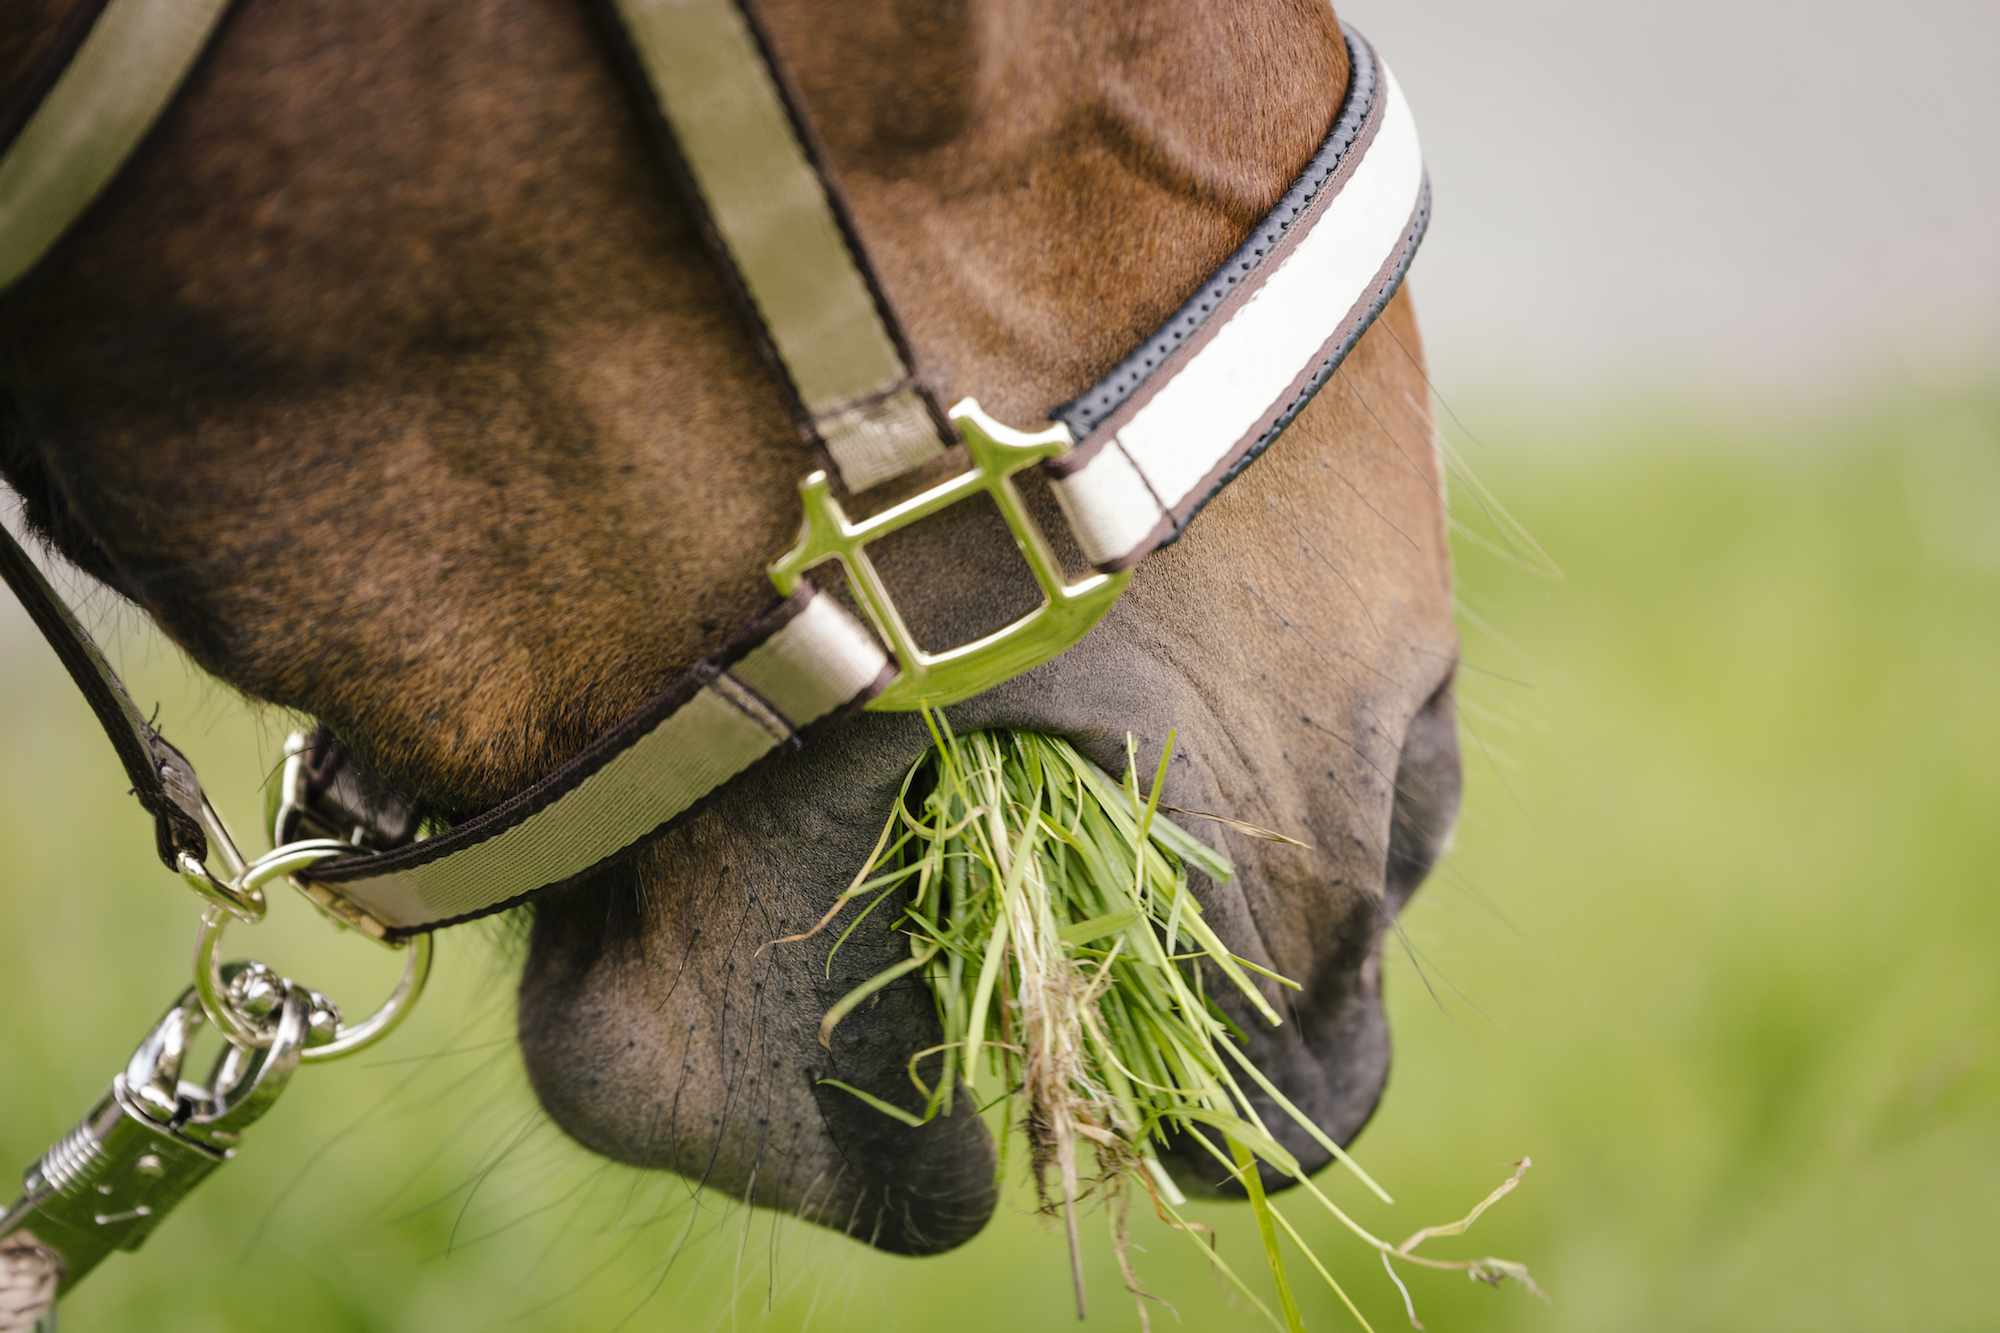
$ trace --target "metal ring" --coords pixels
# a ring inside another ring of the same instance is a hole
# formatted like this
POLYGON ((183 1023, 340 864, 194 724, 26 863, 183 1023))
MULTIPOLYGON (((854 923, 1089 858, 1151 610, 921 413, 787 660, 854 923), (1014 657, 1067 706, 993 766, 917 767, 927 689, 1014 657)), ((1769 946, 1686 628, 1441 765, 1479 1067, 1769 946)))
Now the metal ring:
MULTIPOLYGON (((382 1039, 404 1019, 427 983, 432 957, 432 938, 423 934, 408 941, 403 973, 387 999, 366 1019, 356 1024, 339 1023, 330 1041, 301 1050, 300 1059, 309 1062, 326 1061, 357 1052, 382 1039)), ((203 913, 194 962, 194 987, 205 1014, 232 1044, 247 1048, 264 1048, 273 1040, 270 1030, 244 1017, 230 1001, 221 965, 220 944, 232 914, 217 906, 203 913)), ((277 848, 252 862, 238 879, 239 887, 261 895, 260 886, 274 877, 289 875, 329 857, 353 850, 346 844, 330 839, 314 839, 277 848)))
POLYGON ((267 788, 265 808, 265 826, 275 848, 291 842, 294 829, 306 806, 306 757, 310 748, 310 739, 304 731, 292 731, 284 742, 282 764, 278 778, 267 788))
POLYGON ((213 905, 211 910, 219 909, 249 924, 254 924, 262 919, 267 909, 267 902, 260 890, 244 891, 236 882, 219 880, 197 856, 185 850, 178 853, 176 867, 185 883, 213 905))
POLYGON ((403 947, 407 950, 404 971, 390 994, 367 1019, 352 1025, 341 1023, 330 1041, 301 1050, 301 1060, 308 1062, 328 1061, 359 1052, 383 1039, 406 1018, 428 980, 433 954, 433 938, 429 933, 411 937, 403 947))
POLYGON ((250 882, 246 878, 248 868, 226 825, 207 798, 203 795, 199 817, 211 852, 221 859, 229 878, 219 879, 199 857, 188 851, 181 851, 176 858, 176 868, 188 885, 204 898, 239 919, 254 924, 262 919, 267 909, 267 901, 258 885, 262 881, 250 882))

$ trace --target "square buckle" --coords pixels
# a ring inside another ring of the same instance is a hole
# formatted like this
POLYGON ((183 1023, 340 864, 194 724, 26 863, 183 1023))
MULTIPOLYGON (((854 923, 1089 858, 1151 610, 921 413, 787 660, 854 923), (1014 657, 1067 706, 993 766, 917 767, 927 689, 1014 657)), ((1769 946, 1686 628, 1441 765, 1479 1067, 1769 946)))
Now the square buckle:
POLYGON ((804 515, 799 541, 768 567, 779 593, 790 596, 808 570, 831 558, 840 562, 859 602, 901 667, 895 679, 866 705, 872 710, 897 711, 943 706, 975 696, 1057 656, 1083 637, 1124 590, 1131 572, 1094 573, 1071 585, 1042 531, 1032 520, 1012 479, 1014 473, 1068 451, 1073 441, 1061 424, 1037 433, 1018 432, 993 420, 969 397, 952 407, 950 415, 965 444, 972 465, 966 472, 863 520, 851 520, 833 493, 826 472, 814 471, 799 485, 804 515), (935 654, 919 647, 866 549, 871 542, 977 494, 990 496, 1043 596, 1041 606, 990 634, 935 654))

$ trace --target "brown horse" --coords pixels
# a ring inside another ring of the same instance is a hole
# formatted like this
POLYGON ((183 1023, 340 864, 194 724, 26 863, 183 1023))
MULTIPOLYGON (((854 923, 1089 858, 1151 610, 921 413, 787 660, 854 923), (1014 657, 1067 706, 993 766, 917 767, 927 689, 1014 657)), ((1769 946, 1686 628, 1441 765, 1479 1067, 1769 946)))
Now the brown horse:
MULTIPOLYGON (((559 0, 293 0, 242 7, 173 109, 103 199, 0 308, 0 467, 54 548, 143 608, 203 666, 248 695, 325 720, 384 784, 451 818, 487 808, 573 753, 771 598, 758 570, 792 535, 803 456, 774 383, 665 175, 587 9, 559 0)), ((1234 949, 1304 983, 1276 1031, 1250 1025, 1253 1057, 1335 1137, 1356 1135, 1378 1100, 1388 1061, 1378 962, 1385 928, 1438 855, 1458 799, 1447 546, 1417 332, 1402 295, 1285 438, 1137 580, 1106 621, 1067 656, 953 710, 954 723, 1064 733, 1116 770, 1128 730, 1153 749, 1180 729, 1169 801, 1301 834, 1311 854, 1222 833, 1243 874, 1206 897, 1234 949)), ((930 378, 1024 428, 1090 382, 1175 307, 1275 201, 1328 131, 1348 78, 1340 30, 1325 0, 1073 4, 1066 0, 764 0, 758 7, 930 378)), ((860 713, 827 726, 808 750, 763 764, 627 865, 536 904, 519 997, 519 1040, 538 1096, 565 1130, 596 1151, 805 1215, 896 1251, 935 1252, 973 1235, 994 1205, 991 1143, 970 1115, 910 1131, 815 1079, 893 1090, 934 1025, 921 992, 898 992, 844 1024, 830 1053, 814 1037, 825 1004, 898 950, 887 931, 854 941, 829 979, 822 947, 761 947, 813 920, 861 862, 923 734, 910 716, 860 713)), ((893 577, 935 641, 990 627, 1004 568, 971 518, 934 521, 895 551, 893 577)), ((0 87, 9 86, 66 18, 63 0, 17 0, 0 20, 0 87)))

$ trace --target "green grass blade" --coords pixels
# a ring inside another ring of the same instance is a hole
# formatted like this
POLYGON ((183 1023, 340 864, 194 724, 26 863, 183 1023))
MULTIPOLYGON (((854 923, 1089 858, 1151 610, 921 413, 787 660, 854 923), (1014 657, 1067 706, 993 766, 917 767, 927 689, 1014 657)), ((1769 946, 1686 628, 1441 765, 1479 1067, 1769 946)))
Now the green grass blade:
POLYGON ((820 1078, 817 1085, 835 1088, 851 1095, 878 1111, 914 1128, 922 1127, 926 1122, 926 1118, 909 1112, 877 1096, 843 1081, 832 1078, 820 1078))
POLYGON ((1238 1168, 1238 1177, 1243 1183, 1257 1221, 1266 1257, 1289 1333, 1304 1333, 1303 1319, 1288 1280, 1278 1242, 1272 1207, 1266 1196, 1257 1164, 1248 1148, 1233 1137, 1229 1140, 1230 1153, 1238 1168))

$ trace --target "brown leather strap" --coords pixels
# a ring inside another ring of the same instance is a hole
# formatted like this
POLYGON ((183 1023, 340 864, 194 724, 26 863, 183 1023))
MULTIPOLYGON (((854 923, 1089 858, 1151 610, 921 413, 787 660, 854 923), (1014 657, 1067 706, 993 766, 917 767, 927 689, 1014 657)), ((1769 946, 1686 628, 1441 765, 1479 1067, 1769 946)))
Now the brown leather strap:
POLYGON ((62 663, 97 718, 126 771, 135 798, 155 819, 158 854, 169 868, 177 868, 181 852, 203 860, 207 854, 202 791, 190 762, 152 726, 136 706, 104 655, 10 533, 0 527, 0 573, 62 663))

